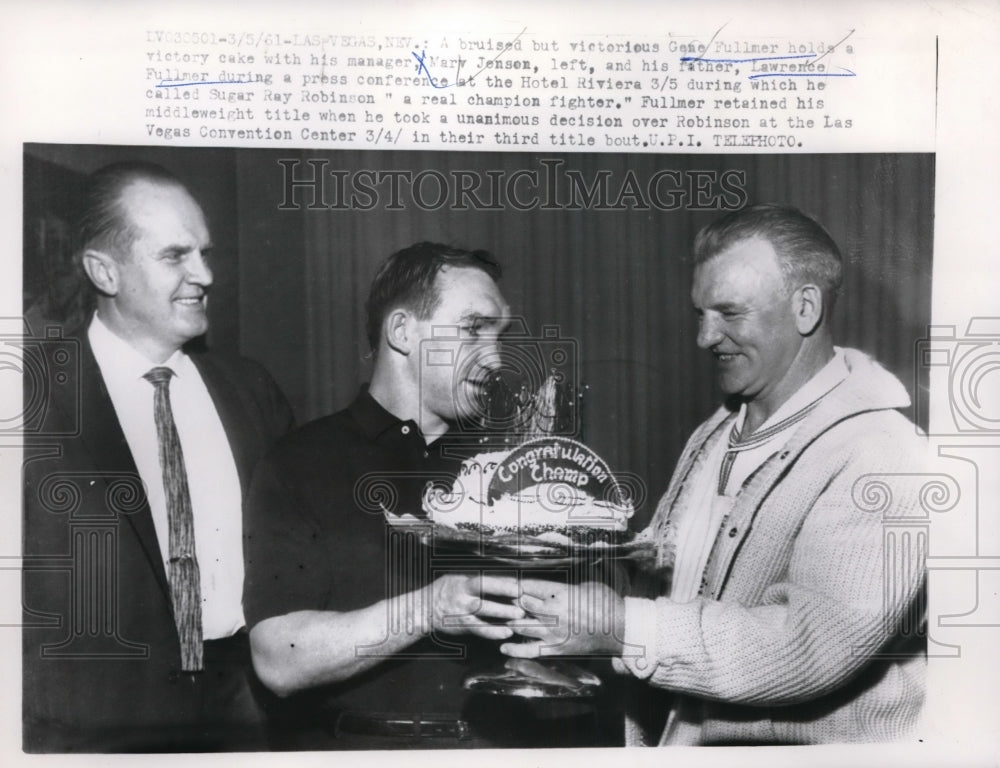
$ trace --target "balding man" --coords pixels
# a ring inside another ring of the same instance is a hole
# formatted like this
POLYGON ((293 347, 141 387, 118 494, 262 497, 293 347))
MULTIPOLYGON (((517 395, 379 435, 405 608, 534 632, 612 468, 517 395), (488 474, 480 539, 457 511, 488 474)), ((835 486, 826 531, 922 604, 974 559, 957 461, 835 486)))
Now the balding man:
POLYGON ((648 529, 671 575, 669 586, 648 578, 624 598, 597 583, 569 586, 525 580, 521 606, 542 619, 517 625, 529 641, 504 645, 512 657, 550 653, 611 655, 619 672, 646 683, 629 702, 628 743, 670 745, 794 744, 892 740, 906 736, 916 723, 924 699, 925 639, 919 632, 924 574, 920 551, 895 551, 896 536, 885 534, 884 519, 921 517, 920 501, 912 480, 923 468, 924 442, 900 411, 910 404, 904 385, 867 355, 834 345, 830 319, 841 280, 841 253, 818 222, 788 205, 757 205, 726 215, 701 231, 695 240, 691 298, 699 319, 698 346, 712 354, 726 402, 692 434, 648 529), (888 495, 881 515, 863 502, 866 485, 888 495), (585 614, 597 609, 603 622, 585 614))
POLYGON ((165 169, 148 164, 124 163, 105 167, 91 177, 80 226, 78 260, 93 292, 93 314, 73 339, 79 351, 79 379, 51 390, 42 432, 60 436, 53 451, 26 454, 24 473, 25 609, 23 699, 24 748, 28 751, 198 751, 252 748, 262 744, 260 712, 248 686, 249 648, 242 606, 243 570, 243 493, 258 457, 293 424, 290 407, 273 380, 260 366, 246 359, 185 351, 185 344, 207 332, 212 242, 203 211, 183 184, 165 169), (49 557, 70 561, 69 572, 35 567, 49 557))

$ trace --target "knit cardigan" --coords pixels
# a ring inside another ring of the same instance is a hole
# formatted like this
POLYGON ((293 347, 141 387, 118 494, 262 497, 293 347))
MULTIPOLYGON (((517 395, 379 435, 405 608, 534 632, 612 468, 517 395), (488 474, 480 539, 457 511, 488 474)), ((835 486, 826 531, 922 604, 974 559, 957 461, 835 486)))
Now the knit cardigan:
MULTIPOLYGON (((927 519, 920 502, 921 472, 926 456, 925 440, 896 409, 910 404, 902 384, 862 352, 847 349, 848 377, 825 397, 781 449, 747 480, 720 530, 706 568, 701 597, 681 604, 647 591, 658 581, 647 577, 626 600, 625 651, 614 667, 673 693, 663 733, 644 733, 640 723, 649 723, 651 712, 641 711, 645 697, 636 697, 625 723, 628 744, 827 743, 900 739, 913 728, 923 703, 926 655, 922 621, 926 540, 912 524, 927 519)), ((692 469, 716 439, 725 439, 735 414, 723 407, 692 434, 646 534, 657 537, 663 565, 672 561, 673 534, 682 515, 699 513, 685 506, 692 469)))

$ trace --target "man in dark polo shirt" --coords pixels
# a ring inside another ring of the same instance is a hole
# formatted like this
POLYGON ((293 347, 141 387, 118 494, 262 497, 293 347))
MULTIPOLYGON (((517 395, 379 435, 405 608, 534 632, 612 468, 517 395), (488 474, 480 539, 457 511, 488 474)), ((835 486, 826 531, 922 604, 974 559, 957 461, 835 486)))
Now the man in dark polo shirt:
POLYGON ((430 550, 419 545, 412 534, 386 525, 383 510, 422 517, 420 498, 428 480, 452 481, 462 459, 449 427, 474 413, 487 378, 499 367, 498 337, 509 321, 509 309, 496 283, 501 271, 484 251, 471 252, 422 242, 392 255, 375 276, 368 302, 368 337, 376 356, 371 384, 347 409, 307 425, 281 442, 258 467, 249 500, 245 602, 255 670, 272 693, 273 745, 280 749, 359 749, 564 746, 589 742, 577 729, 580 718, 539 719, 529 703, 462 690, 462 679, 470 670, 500 659, 496 643, 513 635, 504 622, 523 617, 522 610, 502 598, 508 582, 485 575, 437 571, 431 580, 430 550))

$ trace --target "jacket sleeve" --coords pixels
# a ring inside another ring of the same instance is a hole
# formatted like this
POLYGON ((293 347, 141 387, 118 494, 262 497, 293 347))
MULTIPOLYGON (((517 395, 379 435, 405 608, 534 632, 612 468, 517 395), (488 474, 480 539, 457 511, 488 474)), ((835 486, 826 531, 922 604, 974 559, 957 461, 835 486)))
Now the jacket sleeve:
POLYGON ((245 360, 250 367, 255 386, 256 396, 262 412, 268 416, 268 423, 272 442, 289 433, 295 426, 294 414, 290 404, 277 383, 265 367, 254 361, 245 360))
MULTIPOLYGON (((764 588, 758 601, 745 605, 721 595, 720 600, 701 598, 681 604, 664 597, 626 599, 626 652, 614 665, 659 687, 711 699, 758 705, 781 705, 810 700, 836 689, 861 672, 875 654, 887 649, 910 611, 920 607, 924 575, 922 554, 896 561, 889 568, 885 538, 886 509, 873 510, 857 503, 857 483, 868 476, 896 480, 888 490, 889 514, 903 516, 919 511, 919 497, 911 480, 920 460, 918 449, 909 453, 897 441, 843 436, 834 444, 818 440, 811 450, 813 471, 830 473, 796 532, 784 573, 764 588)), ((787 503, 780 484, 759 514, 768 514, 767 504, 787 503)))

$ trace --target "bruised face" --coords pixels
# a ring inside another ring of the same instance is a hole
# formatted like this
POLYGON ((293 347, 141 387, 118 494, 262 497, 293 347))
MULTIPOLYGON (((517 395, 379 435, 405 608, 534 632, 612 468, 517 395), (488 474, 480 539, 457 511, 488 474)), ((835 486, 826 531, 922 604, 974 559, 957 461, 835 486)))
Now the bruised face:
POLYGON ((117 276, 116 291, 109 302, 107 319, 115 331, 154 361, 162 361, 188 341, 207 332, 207 294, 212 282, 212 273, 207 260, 211 244, 209 232, 201 208, 181 185, 140 180, 132 183, 123 189, 120 201, 123 216, 136 235, 126 255, 121 253, 115 260, 117 276))
POLYGON ((481 399, 490 376, 500 368, 499 336, 509 323, 509 309, 495 281, 484 271, 469 267, 444 267, 435 278, 435 286, 439 294, 439 301, 429 318, 414 320, 414 329, 418 350, 418 380, 422 431, 433 434, 443 424, 477 416, 481 410, 481 399))
POLYGON ((790 375, 802 344, 802 338, 796 325, 792 293, 788 289, 780 268, 778 258, 771 243, 761 238, 753 238, 738 243, 697 266, 694 273, 692 300, 699 319, 698 346, 711 352, 715 357, 719 385, 725 394, 739 396, 747 401, 779 405, 791 395, 797 385, 790 375))

